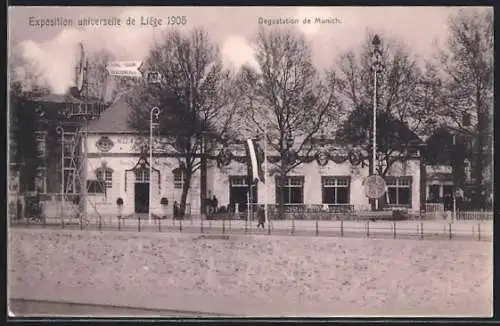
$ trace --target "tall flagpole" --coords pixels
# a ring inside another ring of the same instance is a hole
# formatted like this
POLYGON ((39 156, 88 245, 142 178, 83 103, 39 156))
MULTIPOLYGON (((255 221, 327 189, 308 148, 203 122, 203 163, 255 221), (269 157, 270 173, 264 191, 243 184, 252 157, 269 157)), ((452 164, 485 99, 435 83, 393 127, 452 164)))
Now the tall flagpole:
POLYGON ((247 193, 247 223, 251 222, 250 221, 250 194, 252 190, 252 186, 250 185, 249 185, 249 189, 247 193))
POLYGON ((148 216, 148 220, 150 225, 151 225, 152 217, 152 211, 153 189, 153 180, 152 176, 153 170, 153 117, 154 117, 158 118, 160 111, 161 110, 157 107, 153 107, 150 112, 150 128, 149 151, 149 187, 149 193, 148 216))
POLYGON ((264 202, 265 222, 269 224, 268 213, 268 186, 267 188, 268 182, 268 176, 267 155, 267 133, 264 133, 264 202))
MULTIPOLYGON (((374 48, 373 53, 373 67, 374 77, 373 81, 374 85, 373 98, 373 130, 372 161, 372 175, 377 175, 377 156, 376 158, 377 146, 376 140, 377 134, 377 99, 377 73, 381 63, 379 58, 380 54, 380 40, 377 34, 373 39, 372 44, 374 48)), ((375 210, 378 210, 379 198, 374 199, 375 205, 375 210)))

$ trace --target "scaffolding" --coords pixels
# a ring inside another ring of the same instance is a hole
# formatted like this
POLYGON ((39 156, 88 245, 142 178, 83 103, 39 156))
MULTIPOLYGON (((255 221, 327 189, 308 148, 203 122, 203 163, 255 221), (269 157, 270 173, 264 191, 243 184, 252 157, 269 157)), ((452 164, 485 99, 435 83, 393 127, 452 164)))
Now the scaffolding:
MULTIPOLYGON (((61 139, 61 199, 60 214, 64 221, 64 216, 68 216, 79 219, 81 226, 89 223, 88 213, 87 209, 90 207, 97 215, 100 219, 102 217, 97 208, 97 202, 88 199, 89 190, 91 185, 88 181, 95 178, 89 178, 89 171, 95 171, 88 159, 88 128, 89 122, 100 117, 103 110, 102 100, 99 105, 89 104, 88 87, 89 86, 87 78, 89 66, 87 61, 84 66, 80 60, 80 65, 76 68, 77 72, 76 85, 73 90, 83 102, 81 104, 68 106, 66 115, 71 122, 66 122, 64 126, 69 126, 74 130, 69 132, 60 127, 59 131, 61 139)), ((147 79, 149 83, 158 83, 161 78, 160 73, 148 72, 147 79), (151 76, 148 74, 155 73, 151 76)), ((104 190, 105 198, 107 193, 106 177, 106 173, 101 173, 97 178, 104 190)), ((83 57, 83 46, 81 46, 82 56, 83 57)))
MULTIPOLYGON (((62 126, 57 128, 61 138, 61 195, 60 214, 64 224, 64 217, 77 218, 82 226, 89 223, 88 213, 87 211, 88 205, 93 206, 95 212, 100 218, 100 215, 95 202, 90 201, 88 196, 89 184, 86 180, 89 180, 88 171, 89 166, 88 153, 88 126, 90 121, 99 118, 102 111, 102 103, 89 105, 87 73, 89 65, 87 60, 82 73, 81 86, 79 90, 80 98, 83 102, 77 105, 68 105, 66 114, 68 121, 63 125, 71 127, 72 131, 66 131, 62 126)), ((105 177, 102 181, 105 188, 105 177)))

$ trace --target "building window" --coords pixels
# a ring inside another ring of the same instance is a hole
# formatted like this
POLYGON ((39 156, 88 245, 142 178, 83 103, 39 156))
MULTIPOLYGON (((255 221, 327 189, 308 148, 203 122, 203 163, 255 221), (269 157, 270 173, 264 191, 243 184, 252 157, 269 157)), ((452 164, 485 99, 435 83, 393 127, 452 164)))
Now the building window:
POLYGON ((230 176, 230 186, 233 187, 244 187, 244 188, 248 187, 247 178, 248 180, 247 176, 230 176))
POLYGON ((144 168, 140 169, 135 170, 135 181, 138 183, 147 183, 150 181, 150 177, 149 170, 144 168))
POLYGON ((47 183, 46 180, 47 179, 46 175, 46 171, 45 167, 38 167, 37 170, 36 175, 33 181, 34 181, 32 186, 27 188, 30 191, 38 191, 44 193, 48 192, 47 191, 46 187, 47 183))
POLYGON ((350 177, 339 177, 330 176, 326 177, 322 177, 322 204, 349 204, 350 177))
POLYGON ((283 182, 280 182, 280 178, 277 176, 276 183, 276 202, 278 203, 281 195, 283 198, 283 204, 302 204, 304 201, 304 176, 291 176, 284 178, 283 182))
POLYGON ((105 194, 106 192, 105 182, 104 182, 100 180, 88 180, 87 183, 87 193, 90 194, 105 194))
POLYGON ((96 174, 97 180, 105 183, 105 187, 108 188, 112 188, 113 181, 112 177, 113 173, 112 169, 108 168, 102 169, 103 168, 96 170, 96 174))
MULTIPOLYGON (((248 181, 248 176, 229 176, 229 200, 231 205, 235 206, 230 208, 236 211, 243 212, 247 210, 247 206, 249 190, 248 181)), ((250 199, 252 203, 257 203, 258 199, 257 185, 251 187, 251 197, 250 199)))
POLYGON ((387 191, 388 205, 398 205, 407 206, 411 207, 411 197, 412 197, 411 193, 412 177, 386 177, 387 191))
POLYGON ((429 191, 428 202, 431 203, 436 203, 440 202, 441 197, 440 195, 440 191, 441 185, 430 185, 429 187, 429 191))
POLYGON ((183 187, 184 182, 186 181, 185 179, 185 175, 182 169, 181 168, 177 168, 173 170, 174 182, 174 188, 177 189, 182 189, 183 187))

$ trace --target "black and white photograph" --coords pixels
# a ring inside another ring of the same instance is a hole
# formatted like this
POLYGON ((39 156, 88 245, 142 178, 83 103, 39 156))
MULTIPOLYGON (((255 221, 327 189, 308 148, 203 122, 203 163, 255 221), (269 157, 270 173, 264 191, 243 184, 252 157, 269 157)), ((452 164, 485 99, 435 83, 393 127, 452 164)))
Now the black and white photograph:
POLYGON ((9 6, 8 11, 7 201, 8 241, 8 309, 10 317, 173 317, 185 318, 300 317, 492 317, 493 311, 493 105, 494 48, 493 7, 381 7, 258 7, 131 7, 51 7, 9 6))

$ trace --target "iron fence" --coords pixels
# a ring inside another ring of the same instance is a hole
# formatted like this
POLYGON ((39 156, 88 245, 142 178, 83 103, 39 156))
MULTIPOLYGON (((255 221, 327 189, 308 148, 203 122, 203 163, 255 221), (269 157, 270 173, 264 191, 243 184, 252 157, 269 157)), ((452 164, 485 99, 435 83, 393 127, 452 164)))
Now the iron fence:
POLYGON ((282 235, 308 235, 343 236, 350 234, 378 236, 434 238, 455 238, 487 239, 492 237, 492 227, 493 213, 484 211, 474 212, 458 212, 455 219, 445 214, 438 217, 422 212, 418 214, 412 213, 400 207, 390 210, 375 211, 355 209, 354 205, 286 205, 281 209, 273 204, 268 206, 268 222, 265 229, 257 229, 257 207, 261 204, 252 204, 246 212, 236 212, 228 210, 220 210, 216 213, 211 213, 203 218, 190 214, 189 205, 187 215, 174 217, 174 213, 166 207, 155 206, 150 220, 148 214, 122 214, 119 208, 102 200, 87 198, 86 212, 82 211, 82 198, 78 195, 35 194, 30 196, 23 196, 23 202, 10 200, 8 208, 11 226, 33 226, 38 227, 92 229, 97 230, 147 230, 164 231, 224 233, 248 234, 254 232, 282 235))
POLYGON ((404 239, 435 239, 442 240, 447 239, 491 241, 493 236, 493 221, 426 221, 404 220, 397 221, 379 220, 309 220, 269 220, 263 227, 259 227, 255 216, 251 215, 245 219, 229 217, 214 220, 200 219, 191 219, 155 218, 149 221, 142 218, 119 218, 115 216, 93 216, 87 218, 75 218, 64 223, 59 219, 40 219, 18 218, 10 221, 11 227, 65 229, 81 230, 151 232, 169 232, 192 233, 215 235, 271 235, 339 237, 358 237, 404 239))
MULTIPOLYGON (((74 224, 97 223, 97 221, 109 222, 109 220, 118 218, 119 215, 122 220, 133 218, 144 218, 148 213, 143 214, 139 213, 123 213, 123 208, 112 202, 106 197, 102 195, 95 195, 89 194, 85 198, 79 194, 66 194, 40 193, 32 192, 9 197, 8 202, 8 214, 10 221, 23 220, 31 222, 41 222, 45 221, 51 224, 58 223, 63 225, 74 224)), ((172 218, 174 215, 174 209, 173 204, 168 205, 163 205, 159 202, 152 205, 152 214, 153 218, 172 218)), ((187 219, 192 218, 191 209, 191 205, 187 202, 183 218, 187 219)))

